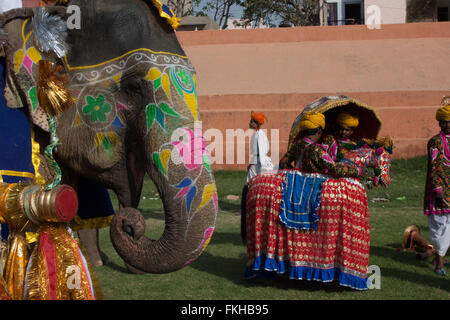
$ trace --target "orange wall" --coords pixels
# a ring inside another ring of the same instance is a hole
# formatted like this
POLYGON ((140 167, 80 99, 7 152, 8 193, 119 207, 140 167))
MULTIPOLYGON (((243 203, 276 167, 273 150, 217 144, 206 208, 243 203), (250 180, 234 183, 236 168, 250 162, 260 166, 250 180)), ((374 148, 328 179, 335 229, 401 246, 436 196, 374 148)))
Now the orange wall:
MULTIPOLYGON (((363 26, 302 27, 294 28, 177 32, 178 38, 197 71, 199 106, 203 122, 203 131, 213 128, 220 130, 225 138, 226 129, 247 129, 251 110, 265 112, 270 120, 264 127, 269 130, 269 141, 271 129, 279 129, 279 153, 275 160, 283 155, 286 150, 289 131, 292 123, 305 105, 323 96, 341 94, 347 95, 373 106, 383 121, 381 135, 390 135, 395 141, 394 158, 409 157, 426 154, 426 141, 440 130, 434 117, 443 95, 450 94, 450 22, 424 23, 384 25, 378 30, 370 30, 363 26)), ((216 165, 215 169, 246 169, 246 165, 216 165)), ((229 150, 223 145, 223 163, 229 150)))

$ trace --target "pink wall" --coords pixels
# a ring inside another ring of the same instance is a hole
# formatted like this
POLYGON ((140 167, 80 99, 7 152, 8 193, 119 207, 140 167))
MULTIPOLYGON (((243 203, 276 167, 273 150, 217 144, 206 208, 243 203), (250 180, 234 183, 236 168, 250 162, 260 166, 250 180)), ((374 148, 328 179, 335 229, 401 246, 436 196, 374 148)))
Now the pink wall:
MULTIPOLYGON (((270 120, 264 128, 279 130, 279 158, 286 150, 289 130, 293 121, 306 104, 326 95, 344 94, 373 106, 383 121, 381 135, 390 135, 395 141, 394 158, 415 156, 425 154, 427 140, 439 130, 434 117, 442 96, 450 93, 450 62, 447 57, 450 50, 450 22, 383 25, 381 30, 370 30, 363 26, 302 27, 297 28, 176 32, 186 53, 196 68, 198 75, 199 107, 202 115, 203 131, 216 127, 225 135, 226 129, 247 129, 250 110, 266 112, 270 120)), ((246 165, 225 165, 215 165, 215 169, 245 169, 246 165)), ((224 146, 224 164, 228 149, 224 146)))
POLYGON ((22 6, 25 7, 38 7, 39 5, 39 0, 22 0, 22 6))

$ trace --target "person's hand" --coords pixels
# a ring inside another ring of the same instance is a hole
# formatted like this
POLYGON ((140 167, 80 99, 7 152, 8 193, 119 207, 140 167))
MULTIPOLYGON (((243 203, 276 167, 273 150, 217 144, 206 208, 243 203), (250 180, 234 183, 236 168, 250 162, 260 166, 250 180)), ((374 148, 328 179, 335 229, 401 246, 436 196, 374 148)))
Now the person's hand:
POLYGON ((445 208, 446 206, 444 202, 445 198, 445 196, 444 191, 439 191, 435 193, 436 206, 440 208, 445 208))
POLYGON ((445 195, 443 191, 439 191, 435 193, 435 198, 438 199, 444 199, 444 198, 445 195))

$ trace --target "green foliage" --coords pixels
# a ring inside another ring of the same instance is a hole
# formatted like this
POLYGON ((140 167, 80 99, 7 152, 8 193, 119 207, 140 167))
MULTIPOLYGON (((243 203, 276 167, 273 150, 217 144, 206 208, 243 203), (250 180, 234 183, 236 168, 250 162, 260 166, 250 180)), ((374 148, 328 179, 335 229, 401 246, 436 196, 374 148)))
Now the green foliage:
POLYGON ((320 12, 319 1, 315 0, 270 0, 266 1, 262 0, 248 0, 243 2, 244 12, 242 17, 243 21, 242 25, 247 26, 256 26, 261 22, 268 26, 275 26, 274 21, 280 21, 284 24, 296 26, 301 26, 320 25, 320 12))
POLYGON ((201 1, 194 0, 194 10, 195 15, 208 15, 218 23, 222 28, 226 27, 227 20, 232 17, 230 13, 232 7, 241 6, 243 9, 242 17, 234 17, 242 19, 238 26, 249 27, 255 27, 261 24, 272 27, 278 26, 279 23, 297 26, 319 25, 320 21, 319 14, 319 1, 315 0, 219 0, 210 0, 206 1, 204 6, 198 9, 195 9, 199 6, 201 1))
POLYGON ((431 9, 436 6, 436 0, 408 0, 407 3, 407 22, 417 22, 423 20, 425 17, 427 12, 431 9))
MULTIPOLYGON (((429 261, 418 261, 413 252, 399 252, 403 232, 406 227, 412 224, 418 225, 424 238, 428 238, 428 228, 427 219, 423 212, 423 195, 425 187, 426 157, 394 160, 391 167, 392 183, 388 188, 377 187, 368 191, 371 232, 370 265, 378 265, 381 270, 381 289, 360 292, 342 287, 334 283, 322 283, 314 281, 294 281, 281 276, 275 281, 250 281, 242 279, 246 264, 246 247, 241 243, 240 232, 240 200, 228 200, 227 195, 241 195, 242 188, 246 180, 246 171, 215 171, 220 207, 215 231, 210 244, 199 258, 189 266, 173 273, 136 275, 128 273, 123 262, 115 252, 110 241, 108 228, 102 229, 100 235, 101 246, 111 260, 110 264, 95 269, 106 299, 110 299, 215 300, 264 300, 268 299, 291 300, 424 300, 450 300, 450 280, 434 274, 429 261)), ((143 213, 147 223, 146 235, 154 239, 159 238, 164 230, 164 215, 161 200, 155 200, 157 193, 156 188, 150 180, 146 179, 139 208, 143 213)))
MULTIPOLYGON (((196 16, 205 16, 210 15, 213 20, 224 30, 227 26, 228 18, 232 18, 231 12, 231 8, 235 6, 240 6, 243 2, 240 0, 210 0, 205 2, 204 6, 198 10, 194 10, 196 16)), ((194 8, 200 5, 201 0, 194 0, 194 8)))

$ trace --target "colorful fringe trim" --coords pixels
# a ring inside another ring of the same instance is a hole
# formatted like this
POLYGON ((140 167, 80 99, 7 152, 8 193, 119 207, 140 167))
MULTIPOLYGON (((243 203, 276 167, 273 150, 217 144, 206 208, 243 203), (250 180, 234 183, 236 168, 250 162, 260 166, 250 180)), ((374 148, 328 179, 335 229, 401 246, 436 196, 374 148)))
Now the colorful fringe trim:
POLYGON ((337 281, 342 286, 349 287, 356 290, 367 290, 370 285, 370 279, 367 277, 360 277, 348 273, 342 270, 340 266, 335 265, 331 268, 323 265, 321 267, 299 266, 290 266, 289 260, 283 261, 277 261, 274 259, 268 258, 264 255, 255 258, 253 264, 247 267, 244 274, 245 279, 263 278, 265 279, 275 277, 275 274, 289 274, 290 279, 303 280, 313 280, 326 283, 328 282, 337 281))
POLYGON ((167 6, 160 1, 158 0, 152 0, 153 3, 158 10, 161 17, 165 18, 175 31, 179 26, 181 24, 179 23, 181 19, 177 17, 176 16, 174 12, 167 6))
POLYGON ((39 231, 40 237, 31 255, 27 270, 27 274, 25 280, 24 299, 29 300, 93 300, 97 299, 96 294, 97 281, 93 279, 89 264, 83 255, 76 241, 64 226, 52 225, 43 226, 39 231))

